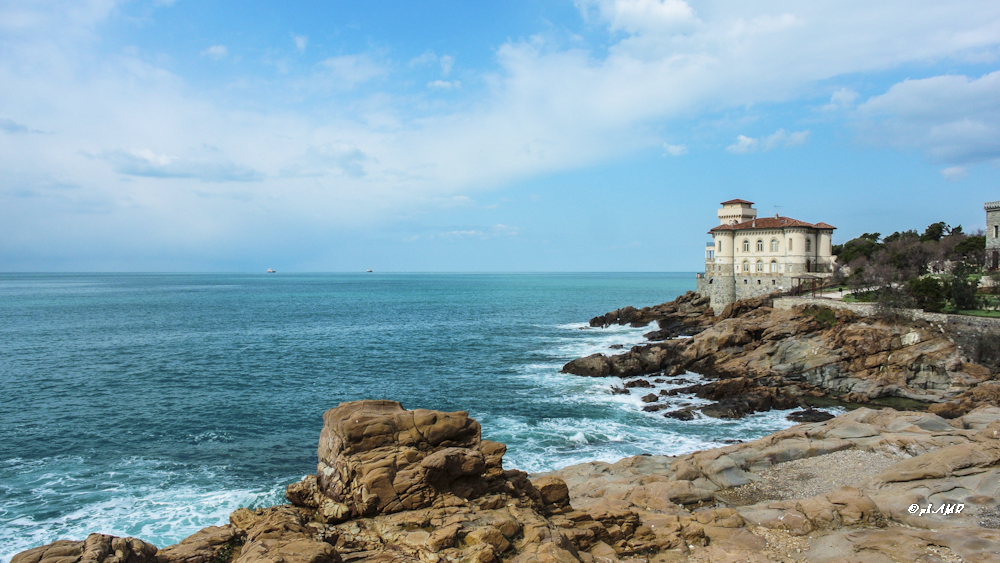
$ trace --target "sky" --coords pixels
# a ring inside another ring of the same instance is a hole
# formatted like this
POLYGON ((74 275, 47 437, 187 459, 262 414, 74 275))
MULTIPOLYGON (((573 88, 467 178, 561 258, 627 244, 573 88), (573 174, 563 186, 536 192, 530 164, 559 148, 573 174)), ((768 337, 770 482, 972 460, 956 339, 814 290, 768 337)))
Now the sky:
POLYGON ((719 202, 737 197, 755 202, 761 216, 775 214, 835 225, 835 244, 867 232, 889 233, 942 221, 971 231, 985 226, 984 202, 1000 200, 1000 3, 994 1, 857 1, 509 0, 504 2, 120 0, 0 0, 0 272, 60 271, 278 272, 429 271, 700 271, 719 202))

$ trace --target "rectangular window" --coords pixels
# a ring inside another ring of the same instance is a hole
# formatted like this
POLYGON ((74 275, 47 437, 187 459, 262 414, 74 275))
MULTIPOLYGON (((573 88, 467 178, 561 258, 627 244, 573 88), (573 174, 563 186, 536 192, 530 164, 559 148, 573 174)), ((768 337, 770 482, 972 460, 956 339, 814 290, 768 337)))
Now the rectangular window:
POLYGON ((994 238, 996 238, 1000 237, 1000 226, 996 226, 995 224, 994 229, 994 238))
POLYGON ((788 239, 788 250, 791 251, 793 250, 793 241, 792 239, 788 239))

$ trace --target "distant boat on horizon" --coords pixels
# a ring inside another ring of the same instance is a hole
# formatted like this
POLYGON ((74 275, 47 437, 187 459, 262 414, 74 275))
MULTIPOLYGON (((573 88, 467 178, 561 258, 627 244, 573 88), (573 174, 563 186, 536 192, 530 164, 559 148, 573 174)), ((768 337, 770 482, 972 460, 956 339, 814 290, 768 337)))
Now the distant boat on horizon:
POLYGON ((366 273, 372 273, 373 271, 372 269, 368 269, 367 268, 366 273))
POLYGON ((276 270, 269 268, 267 269, 267 273, 276 273, 276 270))

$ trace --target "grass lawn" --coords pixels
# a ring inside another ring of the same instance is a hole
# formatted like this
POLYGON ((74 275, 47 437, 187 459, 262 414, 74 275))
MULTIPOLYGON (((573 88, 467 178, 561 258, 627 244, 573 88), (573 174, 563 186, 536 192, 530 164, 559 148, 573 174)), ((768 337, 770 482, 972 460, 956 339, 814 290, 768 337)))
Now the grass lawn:
POLYGON ((1000 318, 1000 311, 990 310, 957 310, 954 314, 973 316, 985 317, 1000 318))

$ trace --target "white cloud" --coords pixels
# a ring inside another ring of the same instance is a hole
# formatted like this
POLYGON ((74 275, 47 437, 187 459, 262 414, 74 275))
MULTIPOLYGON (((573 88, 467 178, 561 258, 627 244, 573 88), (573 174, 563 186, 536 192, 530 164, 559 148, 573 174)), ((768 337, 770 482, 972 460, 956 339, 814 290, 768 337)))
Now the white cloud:
POLYGON ((582 0, 577 3, 585 15, 592 9, 596 9, 598 16, 610 25, 612 30, 624 30, 630 33, 649 31, 673 30, 693 24, 696 20, 695 13, 691 6, 682 0, 582 0))
POLYGON ((509 226, 502 224, 497 224, 492 227, 491 231, 494 236, 513 236, 517 235, 519 231, 518 227, 509 226))
POLYGON ((304 153, 289 160, 287 164, 280 170, 280 176, 288 178, 312 178, 332 176, 344 176, 352 178, 362 178, 365 174, 365 166, 371 158, 358 147, 347 143, 327 143, 320 145, 309 146, 304 153))
POLYGON ((844 87, 837 90, 831 95, 830 103, 826 104, 821 108, 825 111, 833 111, 850 107, 852 106, 859 95, 858 93, 848 88, 844 87))
POLYGON ((346 55, 327 58, 319 63, 320 67, 324 69, 325 73, 324 77, 330 80, 330 85, 337 89, 351 89, 358 85, 374 79, 383 77, 388 74, 388 69, 376 62, 367 53, 357 55, 346 55))
POLYGON ((502 237, 516 236, 519 232, 519 228, 501 224, 497 224, 486 230, 457 230, 440 233, 439 236, 447 238, 477 238, 484 239, 502 237))
POLYGON ((216 60, 220 60, 224 58, 228 55, 228 50, 226 46, 220 45, 214 45, 207 48, 201 52, 201 56, 207 56, 216 60))
MULTIPOLYGON (((918 71, 930 64, 951 66, 993 55, 1000 46, 1000 5, 994 1, 947 2, 887 0, 875 3, 700 2, 696 12, 683 2, 580 1, 581 7, 609 33, 590 43, 547 41, 544 36, 497 45, 495 61, 478 72, 463 62, 463 88, 445 97, 423 89, 431 77, 396 83, 386 54, 364 52, 334 57, 304 71, 290 63, 287 76, 248 75, 226 87, 199 89, 200 81, 185 81, 182 65, 159 63, 158 54, 106 53, 102 33, 113 27, 117 2, 40 0, 0 4, 0 106, 12 122, 0 134, 0 169, 26 192, 54 185, 77 185, 75 199, 50 203, 35 197, 36 207, 0 205, 0 238, 17 235, 11 225, 32 225, 31 233, 52 233, 32 244, 52 244, 63 223, 106 233, 112 248, 126 229, 166 248, 203 248, 205 241, 230 240, 233 248, 258 245, 275 228, 317 234, 336 226, 367 225, 460 194, 472 194, 539 174, 599 164, 641 150, 658 149, 673 154, 662 138, 683 138, 675 123, 812 99, 827 85, 881 78, 886 70, 918 71), (253 204, 220 203, 192 194, 191 185, 211 194, 246 189, 253 204), (102 223, 75 223, 75 216, 95 209, 107 211, 102 223), (27 141, 16 132, 22 123, 51 133, 27 141), (186 229, 176 229, 177 216, 184 218, 186 229), (200 149, 203 143, 220 148, 218 152, 200 149)), ((844 106, 869 142, 921 151, 950 167, 995 159, 1000 152, 998 93, 993 74, 978 78, 951 76, 905 81, 851 111, 858 101, 847 88, 832 94, 830 103, 844 106)), ((804 143, 809 131, 778 132, 760 137, 739 136, 729 150, 751 152, 804 143)), ((455 64, 429 51, 408 63, 444 73, 455 64)), ((468 230, 492 234, 491 227, 468 230)))
POLYGON ((437 63, 440 60, 433 50, 428 50, 417 57, 413 58, 408 62, 408 66, 413 67, 425 66, 431 64, 437 63))
POLYGON ((305 52, 308 42, 308 36, 302 35, 294 35, 293 33, 292 38, 297 50, 300 52, 305 52))
POLYGON ((434 80, 427 84, 428 88, 438 90, 449 90, 456 89, 460 88, 461 84, 459 81, 452 81, 434 80))
POLYGON ((956 166, 941 169, 940 173, 946 180, 953 181, 957 181, 966 178, 968 174, 966 167, 956 166))
POLYGON ((682 155, 687 154, 688 151, 685 145, 677 145, 665 143, 663 146, 664 150, 664 155, 668 155, 676 157, 682 155))
POLYGON ((438 236, 449 238, 457 238, 480 237, 484 237, 485 233, 481 231, 471 230, 457 230, 453 231, 443 232, 438 236))
POLYGON ((808 130, 789 133, 783 128, 770 135, 759 139, 748 137, 744 135, 739 135, 736 142, 726 147, 726 151, 737 154, 742 154, 756 152, 757 150, 766 151, 781 147, 792 147, 799 146, 805 143, 809 134, 808 130))
POLYGON ((442 75, 446 76, 449 75, 453 67, 455 60, 453 56, 445 55, 440 57, 439 61, 441 68, 442 75))
POLYGON ((906 80, 894 85, 884 94, 873 97, 859 106, 857 127, 866 142, 899 148, 920 150, 930 161, 954 164, 971 164, 990 161, 1000 161, 1000 71, 995 71, 977 79, 959 75, 946 75, 914 80, 906 80))
POLYGON ((752 138, 742 135, 738 135, 736 143, 726 147, 727 151, 738 154, 742 154, 755 151, 759 143, 757 139, 752 138))
POLYGON ((263 179, 263 175, 249 167, 218 158, 186 159, 155 153, 151 149, 106 150, 98 156, 111 164, 116 172, 123 175, 165 179, 191 178, 206 182, 240 182, 259 181, 263 179))

